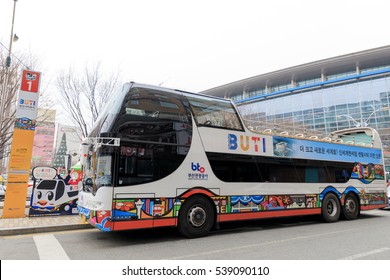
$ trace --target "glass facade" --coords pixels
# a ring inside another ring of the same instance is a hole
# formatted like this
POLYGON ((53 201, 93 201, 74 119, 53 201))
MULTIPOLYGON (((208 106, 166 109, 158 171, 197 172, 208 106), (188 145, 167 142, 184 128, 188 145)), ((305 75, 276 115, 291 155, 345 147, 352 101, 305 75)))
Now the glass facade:
MULTIPOLYGON (((347 81, 343 83, 329 84, 325 87, 316 87, 301 92, 268 99, 264 98, 252 103, 237 103, 238 107, 244 119, 254 121, 261 124, 263 128, 274 128, 274 124, 283 125, 297 131, 307 130, 328 134, 333 131, 358 126, 369 126, 375 128, 381 136, 386 154, 390 155, 390 75, 388 74, 378 77, 366 78, 362 80, 347 81)), ((386 166, 390 166, 390 158, 386 158, 386 166)))
POLYGON ((317 139, 321 137, 326 137, 334 131, 353 127, 368 126, 376 129, 379 133, 383 144, 386 168, 390 172, 390 45, 304 64, 256 76, 203 91, 202 93, 232 99, 235 103, 249 128, 263 133, 292 133, 296 136, 300 135, 306 138, 317 139))

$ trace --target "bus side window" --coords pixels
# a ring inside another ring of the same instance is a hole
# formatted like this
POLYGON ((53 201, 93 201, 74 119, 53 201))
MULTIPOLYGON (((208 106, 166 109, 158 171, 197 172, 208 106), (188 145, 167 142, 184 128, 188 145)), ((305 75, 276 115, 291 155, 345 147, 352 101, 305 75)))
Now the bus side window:
POLYGON ((344 169, 337 168, 334 172, 335 172, 335 176, 336 182, 343 183, 347 182, 348 181, 350 176, 348 172, 344 169))
POLYGON ((152 180, 154 175, 154 171, 152 159, 152 151, 153 150, 139 147, 121 147, 121 151, 119 163, 119 176, 118 185, 124 185, 137 184, 152 180))
POLYGON ((191 105, 192 109, 194 113, 194 117, 198 125, 200 125, 230 129, 239 130, 243 130, 239 117, 233 105, 229 102, 215 102, 215 100, 210 99, 207 97, 196 96, 187 97, 187 98, 191 105))
POLYGON ((135 176, 136 172, 136 162, 137 148, 135 147, 121 147, 119 163, 119 180, 118 184, 121 185, 125 185, 130 183, 130 178, 131 176, 135 176))
POLYGON ((137 168, 136 166, 137 172, 137 176, 140 177, 153 177, 154 173, 153 163, 152 159, 153 155, 153 151, 150 149, 138 149, 140 150, 137 157, 137 168))
POLYGON ((230 129, 236 129, 240 130, 241 128, 240 122, 238 117, 237 116, 234 112, 221 111, 222 116, 224 120, 224 124, 223 126, 230 129))

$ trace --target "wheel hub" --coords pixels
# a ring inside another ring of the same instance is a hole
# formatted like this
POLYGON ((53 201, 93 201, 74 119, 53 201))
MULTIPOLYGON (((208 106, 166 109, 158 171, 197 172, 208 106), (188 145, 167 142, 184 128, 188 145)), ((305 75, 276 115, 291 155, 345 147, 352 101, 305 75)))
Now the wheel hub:
POLYGON ((345 209, 349 212, 351 213, 355 211, 356 210, 356 206, 353 200, 351 199, 347 199, 347 201, 345 203, 345 209))
POLYGON ((195 227, 200 227, 205 223, 207 215, 204 209, 198 206, 194 206, 196 207, 191 208, 188 214, 188 220, 191 225, 195 227))
POLYGON ((327 211, 330 216, 332 216, 336 214, 336 208, 337 210, 336 204, 333 200, 329 200, 329 201, 327 205, 327 211))

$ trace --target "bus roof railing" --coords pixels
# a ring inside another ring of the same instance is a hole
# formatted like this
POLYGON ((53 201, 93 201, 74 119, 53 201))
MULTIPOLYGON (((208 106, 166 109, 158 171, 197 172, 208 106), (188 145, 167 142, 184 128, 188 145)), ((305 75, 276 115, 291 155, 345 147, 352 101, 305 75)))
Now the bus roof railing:
POLYGON ((330 134, 327 134, 321 131, 317 131, 306 128, 301 126, 297 126, 292 124, 268 122, 243 119, 244 122, 247 128, 253 132, 263 134, 284 136, 286 137, 299 138, 317 141, 331 142, 349 145, 353 145, 365 147, 373 147, 374 141, 373 136, 368 132, 363 131, 359 128, 359 132, 364 132, 364 135, 354 134, 356 133, 351 134, 347 132, 355 132, 356 128, 336 131, 330 134))
POLYGON ((267 134, 280 134, 284 135, 295 136, 299 138, 304 138, 302 137, 308 138, 312 136, 312 140, 318 139, 331 136, 323 132, 314 130, 304 127, 291 124, 283 123, 269 122, 259 121, 244 119, 244 122, 247 128, 255 132, 267 134))

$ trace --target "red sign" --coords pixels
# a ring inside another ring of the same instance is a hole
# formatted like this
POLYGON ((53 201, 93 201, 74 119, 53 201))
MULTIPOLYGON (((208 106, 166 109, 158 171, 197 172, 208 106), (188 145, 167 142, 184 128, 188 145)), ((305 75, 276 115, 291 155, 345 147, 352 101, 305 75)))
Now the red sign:
POLYGON ((23 70, 22 76, 21 89, 23 91, 38 93, 39 87, 40 76, 41 74, 40 72, 36 72, 28 70, 23 70))

